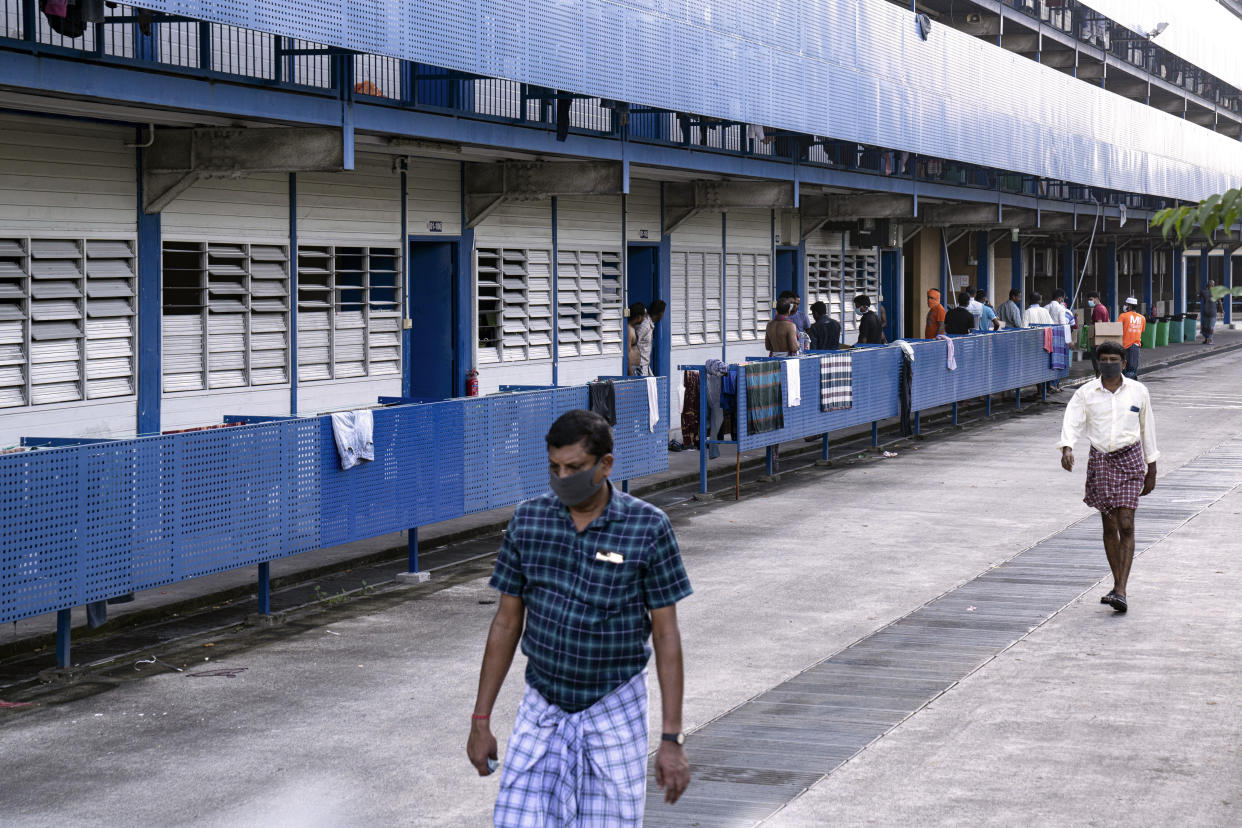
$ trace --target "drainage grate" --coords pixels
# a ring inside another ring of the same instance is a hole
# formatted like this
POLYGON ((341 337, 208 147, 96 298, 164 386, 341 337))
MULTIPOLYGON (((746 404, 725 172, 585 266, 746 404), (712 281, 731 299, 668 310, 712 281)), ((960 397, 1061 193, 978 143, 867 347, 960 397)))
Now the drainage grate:
MULTIPOLYGON (((1035 629, 1110 573, 1100 543, 1099 521, 1093 514, 740 706, 696 731, 689 742, 694 781, 685 796, 674 807, 665 806, 650 774, 645 826, 750 826, 759 823, 953 685, 1035 629)), ((1242 440, 1228 441, 1161 479, 1159 487, 1142 502, 1136 529, 1136 554, 1146 551, 1242 482, 1242 440)))

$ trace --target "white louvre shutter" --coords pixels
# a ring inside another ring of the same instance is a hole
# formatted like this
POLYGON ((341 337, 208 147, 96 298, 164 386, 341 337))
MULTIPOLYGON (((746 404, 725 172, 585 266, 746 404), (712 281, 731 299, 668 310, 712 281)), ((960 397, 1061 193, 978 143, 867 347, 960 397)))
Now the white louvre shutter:
POLYGON ((704 287, 701 300, 704 311, 704 340, 708 343, 720 343, 722 334, 723 314, 721 299, 721 265, 722 259, 720 253, 705 253, 703 257, 703 271, 702 278, 704 287))
POLYGON ((705 311, 704 254, 700 252, 687 253, 686 281, 687 299, 687 340, 689 344, 703 344, 705 340, 705 311))
POLYGON ((601 351, 606 354, 617 354, 621 351, 623 341, 622 334, 623 319, 621 313, 622 293, 621 282, 622 278, 621 255, 618 251, 605 251, 601 256, 601 351))
POLYGON ((30 402, 34 405, 82 400, 82 341, 84 316, 83 265, 81 243, 77 241, 36 239, 30 241, 30 296, 31 337, 30 354, 30 402))
MULTIPOLYGON (((509 254, 516 252, 520 258, 526 259, 528 285, 526 307, 529 323, 529 341, 525 359, 543 359, 552 357, 551 339, 553 327, 551 300, 551 256, 548 250, 535 250, 515 251, 505 250, 507 262, 509 254), (541 344, 546 338, 547 344, 541 344)), ((510 335, 506 324, 506 343, 510 335)), ((506 350, 505 361, 510 360, 510 355, 506 350)), ((515 353, 514 358, 522 359, 515 353)))
POLYGON ((334 374, 336 378, 362 377, 366 375, 365 333, 366 329, 365 309, 366 305, 366 249, 357 247, 335 247, 333 346, 334 374))
POLYGON ((248 263, 244 244, 209 243, 207 249, 207 347, 208 387, 213 389, 243 387, 247 386, 246 318, 249 311, 248 280, 248 263))
POLYGON ((401 304, 399 253, 398 249, 373 247, 368 252, 368 319, 367 323, 368 351, 368 376, 399 375, 401 370, 400 326, 401 304))
POLYGON ((127 396, 134 393, 134 354, 136 278, 134 251, 130 242, 88 240, 86 246, 86 385, 88 398, 127 396))
POLYGON ((475 279, 477 287, 477 316, 478 338, 477 347, 479 364, 486 364, 500 362, 503 298, 500 250, 493 249, 477 249, 475 256, 475 279))
POLYGON ((204 244, 172 241, 164 243, 162 263, 163 292, 162 347, 163 390, 168 393, 205 389, 206 354, 204 348, 206 305, 206 253, 204 244))
POLYGON ((250 293, 249 367, 251 385, 281 384, 289 382, 288 365, 288 325, 290 302, 288 255, 287 248, 277 245, 249 245, 250 293))
POLYGON ((671 340, 673 345, 684 345, 689 344, 688 272, 689 268, 689 254, 681 251, 674 251, 671 257, 670 279, 671 285, 671 340))
POLYGON ((766 330, 766 326, 772 315, 771 291, 772 265, 770 254, 758 254, 755 258, 753 313, 749 320, 751 325, 750 335, 743 338, 750 339, 761 338, 766 330))
POLYGON ((332 322, 332 253, 330 248, 314 247, 299 247, 297 252, 298 260, 298 331, 297 368, 299 381, 331 380, 332 322))
POLYGON ((582 354, 582 316, 579 300, 579 274, 580 260, 578 251, 560 250, 558 254, 557 281, 557 324, 558 352, 561 357, 573 357, 582 354))
POLYGON ((0 408, 27 405, 26 377, 28 345, 27 336, 29 289, 27 243, 25 239, 0 239, 0 408))

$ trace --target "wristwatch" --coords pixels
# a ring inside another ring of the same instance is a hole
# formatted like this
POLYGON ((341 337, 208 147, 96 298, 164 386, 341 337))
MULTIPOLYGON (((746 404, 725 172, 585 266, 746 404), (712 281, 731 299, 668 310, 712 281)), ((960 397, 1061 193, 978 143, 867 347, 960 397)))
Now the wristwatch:
POLYGON ((672 742, 679 745, 684 745, 685 739, 684 733, 679 732, 677 733, 662 733, 661 737, 662 741, 672 742))

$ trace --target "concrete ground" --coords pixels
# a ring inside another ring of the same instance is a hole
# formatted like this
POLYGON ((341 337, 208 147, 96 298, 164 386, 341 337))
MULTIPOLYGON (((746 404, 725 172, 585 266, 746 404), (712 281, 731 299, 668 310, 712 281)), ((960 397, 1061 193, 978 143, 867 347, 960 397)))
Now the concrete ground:
MULTIPOLYGON (((394 590, 329 607, 273 630, 226 632, 155 651, 185 674, 147 663, 90 678, 28 709, 0 711, 4 822, 10 825, 104 825, 123 820, 162 825, 487 825, 497 779, 475 777, 463 754, 484 636, 494 608, 483 561, 426 586, 394 590), (240 668, 234 677, 201 673, 240 668)), ((1240 496, 1237 490, 1145 554, 1134 567, 1129 615, 1119 619, 1097 603, 1094 590, 799 797, 770 821, 777 825, 882 824, 1242 825, 1239 643, 1241 574, 1231 566, 1240 496)), ((677 506, 670 510, 696 593, 679 608, 687 659, 686 728, 702 725, 1089 513, 1081 501, 1083 470, 1065 474, 1052 447, 1060 424, 1059 405, 898 448, 895 458, 840 458, 836 468, 792 471, 776 485, 748 487, 741 501, 677 506)), ((1242 407, 1242 361, 1223 355, 1149 374, 1166 473, 1236 433, 1242 407)), ((495 726, 502 745, 521 690, 520 657, 498 701, 495 726)))

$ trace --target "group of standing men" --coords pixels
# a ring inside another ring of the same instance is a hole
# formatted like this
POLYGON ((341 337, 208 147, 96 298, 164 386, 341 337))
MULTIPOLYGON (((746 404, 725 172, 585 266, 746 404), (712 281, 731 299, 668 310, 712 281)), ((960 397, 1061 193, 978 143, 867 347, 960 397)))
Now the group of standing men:
MULTIPOLYGON (((830 316, 825 302, 819 300, 811 304, 812 322, 800 308, 801 298, 795 292, 786 290, 778 296, 774 319, 768 323, 765 333, 765 344, 770 356, 794 356, 803 351, 837 350, 841 348, 842 328, 840 322, 830 316)), ((884 332, 883 305, 879 306, 880 312, 873 310, 870 297, 858 294, 853 301, 858 334, 855 345, 879 345, 887 342, 884 332)))

